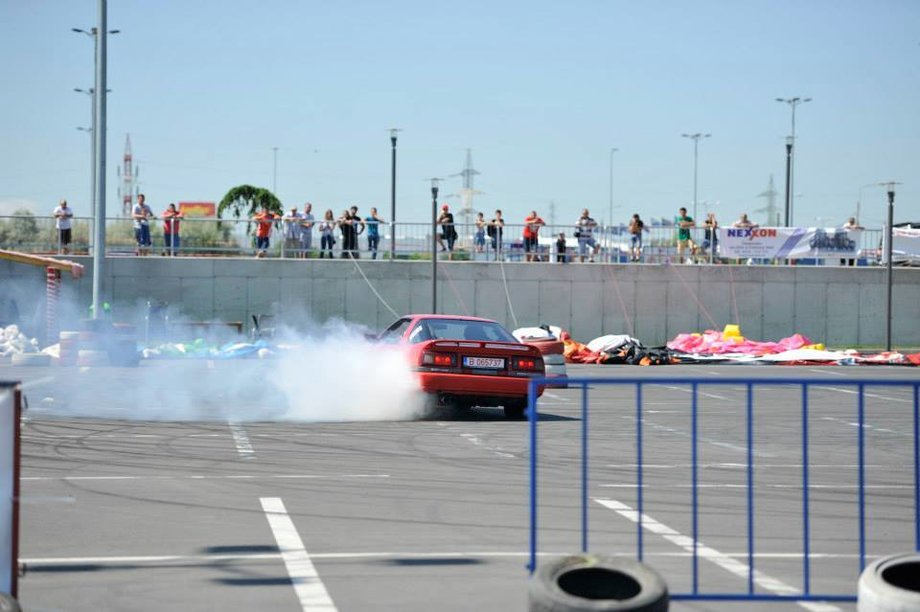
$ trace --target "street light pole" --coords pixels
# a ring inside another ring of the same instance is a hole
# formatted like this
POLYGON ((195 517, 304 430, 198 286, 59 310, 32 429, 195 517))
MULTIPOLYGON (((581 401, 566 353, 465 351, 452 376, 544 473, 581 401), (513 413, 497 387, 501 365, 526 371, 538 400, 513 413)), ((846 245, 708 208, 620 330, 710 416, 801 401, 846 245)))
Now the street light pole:
POLYGON ((693 139, 694 145, 694 169, 693 192, 693 218, 694 222, 697 222, 698 183, 698 144, 701 139, 711 137, 711 134, 707 133, 699 133, 689 134, 683 133, 682 137, 693 139))
POLYGON ((391 151, 391 210, 390 233, 390 260, 395 262, 396 256, 396 238, 395 234, 396 230, 396 171, 397 149, 397 136, 400 129, 396 128, 390 129, 391 151))
POLYGON ((91 142, 91 196, 90 200, 91 208, 91 216, 95 216, 96 200, 96 183, 95 160, 96 156, 95 145, 95 138, 96 104, 95 89, 93 88, 86 90, 78 88, 74 88, 75 92, 87 94, 91 99, 91 128, 77 128, 89 133, 91 142))
POLYGON ((613 223, 613 171, 614 153, 618 151, 618 148, 610 147, 609 164, 609 214, 607 228, 607 256, 609 262, 610 252, 610 242, 612 238, 611 234, 613 223))
POLYGON ((796 123, 795 119, 797 106, 812 101, 809 97, 804 98, 798 97, 785 98, 777 97, 775 100, 782 103, 787 103, 791 109, 791 134, 787 141, 787 175, 786 198, 786 222, 787 228, 793 222, 794 202, 794 158, 795 130, 796 123))
POLYGON ((72 31, 92 37, 94 41, 94 55, 95 81, 93 89, 93 112, 92 133, 94 154, 93 173, 94 194, 93 199, 93 246, 92 312, 94 320, 102 317, 101 299, 105 248, 105 221, 106 209, 105 205, 106 115, 107 73, 106 65, 107 57, 107 34, 118 34, 120 30, 107 30, 107 0, 98 0, 98 25, 88 31, 72 27, 72 31))
POLYGON ((440 178, 430 178, 431 185, 432 203, 432 236, 431 245, 432 267, 432 314, 437 314, 437 249, 438 245, 437 234, 437 202, 440 178))
POLYGON ((891 181, 879 184, 887 189, 888 202, 886 240, 885 257, 886 255, 886 283, 887 287, 886 306, 886 350, 890 352, 892 348, 892 304, 893 282, 893 232, 894 210, 895 186, 901 183, 891 181))

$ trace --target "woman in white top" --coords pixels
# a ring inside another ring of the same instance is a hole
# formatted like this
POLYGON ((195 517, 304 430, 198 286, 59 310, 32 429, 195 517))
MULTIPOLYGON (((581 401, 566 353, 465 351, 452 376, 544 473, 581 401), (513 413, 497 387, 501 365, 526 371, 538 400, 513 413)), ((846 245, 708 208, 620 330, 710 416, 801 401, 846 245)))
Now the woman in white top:
POLYGON ((333 258, 332 248, 335 244, 334 231, 337 224, 331 209, 327 209, 322 220, 318 225, 319 231, 321 238, 321 243, 320 258, 326 257, 328 252, 328 258, 333 258))

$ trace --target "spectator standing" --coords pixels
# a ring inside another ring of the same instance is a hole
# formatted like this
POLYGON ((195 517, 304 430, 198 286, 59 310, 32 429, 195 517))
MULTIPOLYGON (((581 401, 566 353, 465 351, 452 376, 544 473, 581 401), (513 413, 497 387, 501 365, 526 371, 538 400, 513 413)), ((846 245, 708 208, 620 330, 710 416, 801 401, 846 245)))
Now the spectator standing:
POLYGON ((756 226, 758 225, 749 220, 747 213, 742 213, 740 217, 737 221, 733 223, 732 227, 745 229, 758 227, 756 226))
POLYGON ((457 238, 457 233, 455 227, 453 214, 449 210, 449 205, 443 204, 437 222, 441 227, 441 232, 438 234, 437 239, 442 251, 448 251, 448 260, 451 260, 455 242, 457 238), (446 248, 444 243, 445 239, 447 242, 446 248))
POLYGON ((318 228, 320 235, 321 243, 320 258, 327 257, 333 259, 333 248, 335 244, 334 231, 336 226, 336 222, 332 209, 327 209, 322 220, 319 224, 318 228))
POLYGON ((379 217, 376 207, 371 207, 370 214, 364 221, 367 232, 367 239, 368 249, 371 254, 371 259, 376 259, 379 246, 379 225, 386 222, 379 217))
POLYGON ((635 262, 639 262, 643 248, 643 240, 642 231, 649 232, 649 230, 641 219, 639 214, 635 213, 631 219, 628 228, 630 235, 630 249, 631 261, 635 262))
POLYGON ((560 232, 556 241, 556 263, 567 263, 567 248, 566 237, 564 232, 560 232))
POLYGON ((597 222, 591 217, 587 208, 585 208, 575 223, 575 235, 578 241, 578 253, 580 262, 584 262, 589 248, 592 250, 588 261, 593 262, 599 248, 594 237, 594 231, 597 226, 597 222))
POLYGON ((267 206, 263 206, 260 213, 251 218, 256 222, 256 234, 257 250, 256 257, 261 258, 265 257, 270 245, 270 238, 273 225, 277 218, 269 209, 267 206))
POLYGON ((544 220, 537 215, 536 211, 532 211, 524 220, 523 239, 525 254, 525 260, 529 262, 535 261, 539 261, 539 256, 538 233, 541 227, 545 226, 544 220))
POLYGON ((57 207, 53 211, 58 238, 58 254, 64 254, 69 253, 69 246, 72 241, 72 224, 73 210, 69 208, 66 199, 62 199, 57 207))
MULTIPOLYGON (((850 217, 847 222, 843 224, 842 229, 847 232, 863 230, 865 227, 860 226, 857 221, 855 217, 850 217)), ((840 259, 840 265, 855 266, 857 261, 854 259, 840 259)), ((857 249, 858 251, 858 244, 857 249)))
POLYGON ((314 217, 312 213, 312 204, 308 202, 304 206, 304 211, 301 215, 300 228, 300 258, 309 258, 309 254, 312 249, 312 237, 313 233, 314 217))
POLYGON ((475 221, 474 247, 475 251, 480 253, 484 251, 485 245, 486 221, 484 220, 484 216, 482 212, 478 212, 475 221))
POLYGON ((146 203, 146 199, 144 194, 138 194, 137 201, 132 210, 132 215, 134 226, 137 248, 136 255, 141 256, 149 254, 151 243, 149 220, 155 218, 151 208, 146 203))
POLYGON ((182 215, 174 203, 170 203, 166 211, 162 212, 163 221, 164 243, 166 250, 165 254, 168 256, 176 256, 180 247, 180 222, 182 215))
POLYGON ((301 218, 296 206, 291 208, 289 213, 282 218, 283 244, 282 257, 286 257, 290 255, 296 256, 300 249, 301 235, 301 218))
POLYGON ((702 246, 703 252, 709 252, 711 261, 713 261, 718 250, 718 231, 719 225, 714 212, 709 212, 704 223, 704 240, 702 246))
POLYGON ((688 216, 685 206, 679 209, 679 214, 675 221, 678 228, 678 258, 681 263, 693 263, 692 257, 696 252, 696 245, 691 236, 691 228, 695 228, 695 222, 692 217, 688 216), (690 257, 685 258, 685 253, 689 250, 690 257))
POLYGON ((491 240, 491 246, 495 256, 496 262, 502 255, 503 229, 505 224, 502 216, 502 212, 500 209, 496 209, 494 218, 488 223, 487 232, 491 240))
POLYGON ((358 237, 365 229, 365 225, 358 213, 358 206, 352 205, 349 210, 353 232, 351 236, 351 245, 350 250, 352 258, 359 258, 360 254, 358 242, 358 237))

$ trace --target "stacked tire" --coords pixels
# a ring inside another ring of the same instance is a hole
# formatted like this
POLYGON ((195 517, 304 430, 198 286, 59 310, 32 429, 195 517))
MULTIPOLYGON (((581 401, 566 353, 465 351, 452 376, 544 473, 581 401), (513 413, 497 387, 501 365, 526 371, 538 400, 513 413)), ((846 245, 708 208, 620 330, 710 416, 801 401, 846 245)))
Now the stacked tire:
POLYGON ((567 387, 567 373, 564 356, 564 343, 554 338, 546 338, 544 339, 528 339, 526 343, 537 348, 542 354, 545 366, 545 376, 549 379, 553 379, 552 383, 547 386, 562 388, 567 387))
POLYGON ((58 365, 65 366, 73 366, 77 364, 78 354, 80 347, 80 332, 76 331, 61 331, 59 334, 59 348, 60 346, 58 365))
POLYGON ((630 559, 582 554, 555 559, 540 565, 537 572, 531 579, 529 589, 529 612, 627 611, 638 612, 663 612, 669 609, 669 594, 666 583, 658 573, 643 563, 630 559))
POLYGON ((920 610, 920 553, 909 553, 889 556, 879 559, 867 566, 860 576, 858 584, 858 595, 857 608, 858 612, 904 612, 920 610))

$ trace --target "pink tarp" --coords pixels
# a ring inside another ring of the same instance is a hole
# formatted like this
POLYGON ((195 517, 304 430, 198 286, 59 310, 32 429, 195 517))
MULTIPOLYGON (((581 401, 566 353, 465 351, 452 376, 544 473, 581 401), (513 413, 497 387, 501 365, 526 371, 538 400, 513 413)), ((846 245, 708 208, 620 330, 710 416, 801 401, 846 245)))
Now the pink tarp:
POLYGON ((700 334, 681 333, 666 345, 669 349, 692 354, 717 354, 769 355, 802 348, 812 344, 810 340, 801 334, 796 334, 776 342, 761 342, 749 340, 740 336, 725 335, 722 331, 708 330, 700 334))

